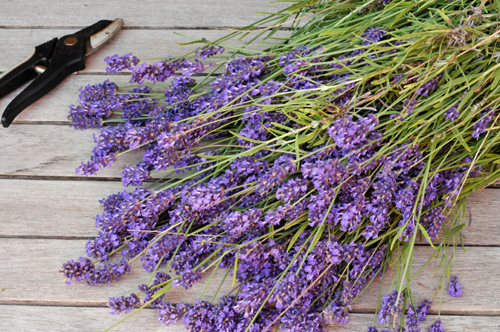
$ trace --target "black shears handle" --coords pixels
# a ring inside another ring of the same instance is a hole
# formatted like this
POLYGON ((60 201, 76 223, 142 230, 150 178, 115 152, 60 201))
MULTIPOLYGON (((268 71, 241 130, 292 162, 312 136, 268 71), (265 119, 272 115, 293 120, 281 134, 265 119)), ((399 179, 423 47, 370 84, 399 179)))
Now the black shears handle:
POLYGON ((61 38, 57 38, 36 47, 33 55, 28 59, 5 74, 0 79, 0 98, 8 94, 35 77, 35 79, 30 85, 17 96, 12 101, 7 107, 4 112, 1 119, 3 127, 8 127, 16 117, 26 108, 41 98, 57 86, 66 78, 73 73, 85 69, 86 57, 88 50, 88 44, 91 36, 107 27, 113 21, 103 20, 74 34, 67 35, 61 38), (37 77, 37 71, 42 73, 37 77))

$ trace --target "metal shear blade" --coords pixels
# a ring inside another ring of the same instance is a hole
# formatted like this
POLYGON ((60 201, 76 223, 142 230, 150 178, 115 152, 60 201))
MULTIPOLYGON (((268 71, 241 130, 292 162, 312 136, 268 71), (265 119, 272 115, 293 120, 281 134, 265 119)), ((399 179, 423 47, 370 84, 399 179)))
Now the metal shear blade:
POLYGON ((1 119, 3 127, 8 127, 19 113, 49 92, 75 71, 85 70, 86 56, 100 49, 116 36, 123 24, 123 19, 115 19, 114 21, 104 20, 98 22, 73 34, 51 40, 36 47, 34 53, 27 59, 8 71, 0 77, 0 98, 2 98, 30 80, 36 78, 30 85, 11 101, 5 110, 1 119))

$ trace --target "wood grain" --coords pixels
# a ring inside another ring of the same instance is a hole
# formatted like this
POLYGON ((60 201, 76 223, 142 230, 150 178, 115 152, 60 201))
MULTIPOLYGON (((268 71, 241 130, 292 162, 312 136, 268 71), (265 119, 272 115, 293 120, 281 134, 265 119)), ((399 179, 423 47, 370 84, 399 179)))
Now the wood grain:
POLYGON ((85 237, 89 238, 97 235, 94 221, 96 214, 102 213, 98 201, 112 193, 119 192, 125 189, 121 182, 72 181, 23 180, 13 179, 0 179, 0 200, 1 204, 0 223, 0 237, 60 237, 64 238, 79 237, 85 237))
MULTIPOLYGON (((95 215, 102 212, 99 207, 99 200, 113 193, 125 190, 121 182, 85 181, 32 180, 16 179, 0 179, 0 199, 2 212, 0 216, 0 237, 92 237, 96 235, 97 231, 93 222, 95 215)), ((480 192, 472 194, 468 201, 468 217, 464 221, 467 225, 462 232, 465 245, 484 246, 500 246, 500 229, 498 225, 498 217, 500 213, 500 207, 496 202, 500 201, 500 189, 485 189, 480 192)))
MULTIPOLYGON (((67 177, 82 177, 82 175, 75 174, 75 170, 83 161, 87 161, 95 144, 93 140, 93 134, 99 133, 98 129, 82 131, 59 125, 28 125, 18 124, 2 130, 2 152, 0 156, 0 175, 29 176, 36 175, 40 176, 67 177)), ((138 162, 143 154, 138 151, 134 151, 122 155, 114 165, 99 172, 98 177, 106 177, 121 178, 121 169, 126 165, 138 162)))
MULTIPOLYGON (((150 275, 139 267, 140 262, 136 262, 130 275, 110 285, 101 285, 90 287, 85 284, 77 283, 70 286, 64 285, 64 281, 58 270, 65 261, 77 258, 84 253, 85 240, 31 239, 5 239, 0 240, 0 259, 3 263, 0 272, 0 288, 6 289, 0 293, 0 304, 32 304, 94 306, 104 306, 108 296, 121 296, 137 291, 137 285, 148 281, 150 275)), ((496 281, 498 274, 497 268, 500 263, 500 248, 474 248, 467 248, 467 255, 457 249, 456 265, 451 268, 451 273, 458 275, 463 286, 464 296, 457 298, 452 298, 445 292, 442 299, 442 312, 448 314, 457 314, 500 315, 500 309, 500 286, 496 281)), ((417 303, 424 298, 430 298, 436 288, 440 284, 442 273, 440 269, 433 277, 434 270, 439 265, 439 261, 433 261, 412 281, 413 298, 417 303)), ((379 289, 378 282, 374 281, 353 305, 354 312, 375 312, 379 289)), ((201 293, 209 276, 208 274, 188 292, 183 289, 175 289, 169 293, 167 299, 172 302, 184 301, 191 304, 201 293)), ((414 273, 430 256, 433 250, 429 247, 416 247, 413 268, 414 273)), ((209 301, 223 277, 224 271, 218 270, 202 298, 209 301)), ((394 271, 390 270, 384 278, 382 294, 388 293, 394 271)), ((221 289, 220 296, 228 294, 232 288, 230 280, 226 280, 221 289)), ((433 314, 439 307, 434 306, 433 314)))
POLYGON ((34 0, 12 1, 0 0, 1 8, 0 15, 1 27, 74 27, 82 28, 101 20, 112 20, 119 17, 124 19, 126 27, 153 29, 176 27, 236 27, 248 25, 266 16, 255 12, 264 10, 270 12, 277 11, 291 5, 286 3, 269 3, 269 0, 240 0, 236 2, 228 0, 145 0, 140 2, 128 1, 109 1, 105 2, 93 0, 88 1, 66 0, 62 3, 43 0, 34 0))
MULTIPOLYGON (((40 331, 102 331, 118 322, 125 315, 115 316, 109 314, 109 310, 104 308, 78 307, 38 306, 29 306, 12 305, 3 307, 0 311, 0 329, 7 331, 29 332, 40 331)), ((447 332, 461 332, 465 331, 488 332, 500 330, 500 317, 468 316, 443 315, 441 319, 447 332)), ((140 326, 140 331, 149 332, 157 331, 170 332, 182 332, 187 331, 182 324, 172 324, 167 327, 156 321, 156 315, 152 309, 144 309, 140 312, 111 330, 128 332, 135 330, 140 326)), ((328 332, 353 332, 365 331, 373 322, 373 314, 349 314, 349 324, 330 328, 328 332)), ((437 315, 429 315, 426 321, 421 323, 422 331, 427 331, 430 325, 437 319, 437 315)))

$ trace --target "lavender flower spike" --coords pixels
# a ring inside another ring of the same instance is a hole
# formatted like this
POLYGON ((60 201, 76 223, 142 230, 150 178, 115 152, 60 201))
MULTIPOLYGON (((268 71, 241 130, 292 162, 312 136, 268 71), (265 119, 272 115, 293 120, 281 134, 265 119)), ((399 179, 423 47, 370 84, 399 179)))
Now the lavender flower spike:
POLYGON ((452 297, 458 297, 462 296, 463 293, 461 288, 461 284, 459 282, 458 284, 458 280, 457 276, 453 276, 450 281, 448 292, 452 297))
POLYGON ((115 315, 120 314, 121 312, 130 313, 133 309, 135 306, 140 304, 140 300, 136 294, 132 293, 131 292, 130 297, 128 297, 122 296, 118 298, 112 298, 110 297, 108 302, 107 303, 107 304, 113 311, 110 313, 115 315))
POLYGON ((119 72, 125 69, 131 70, 139 63, 139 59, 135 56, 130 53, 120 56, 116 54, 111 57, 107 57, 103 60, 108 64, 108 66, 105 71, 109 73, 114 73, 119 72))
POLYGON ((430 332, 444 332, 444 327, 440 319, 438 319, 435 323, 430 326, 429 331, 430 332))

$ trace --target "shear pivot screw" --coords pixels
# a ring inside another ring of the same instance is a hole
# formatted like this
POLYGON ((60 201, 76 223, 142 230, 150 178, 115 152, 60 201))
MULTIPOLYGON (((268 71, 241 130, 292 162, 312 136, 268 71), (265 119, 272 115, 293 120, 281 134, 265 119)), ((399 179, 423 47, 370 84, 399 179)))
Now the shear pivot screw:
POLYGON ((69 37, 65 39, 64 44, 68 46, 71 46, 76 44, 78 40, 76 39, 78 38, 73 37, 69 37))

